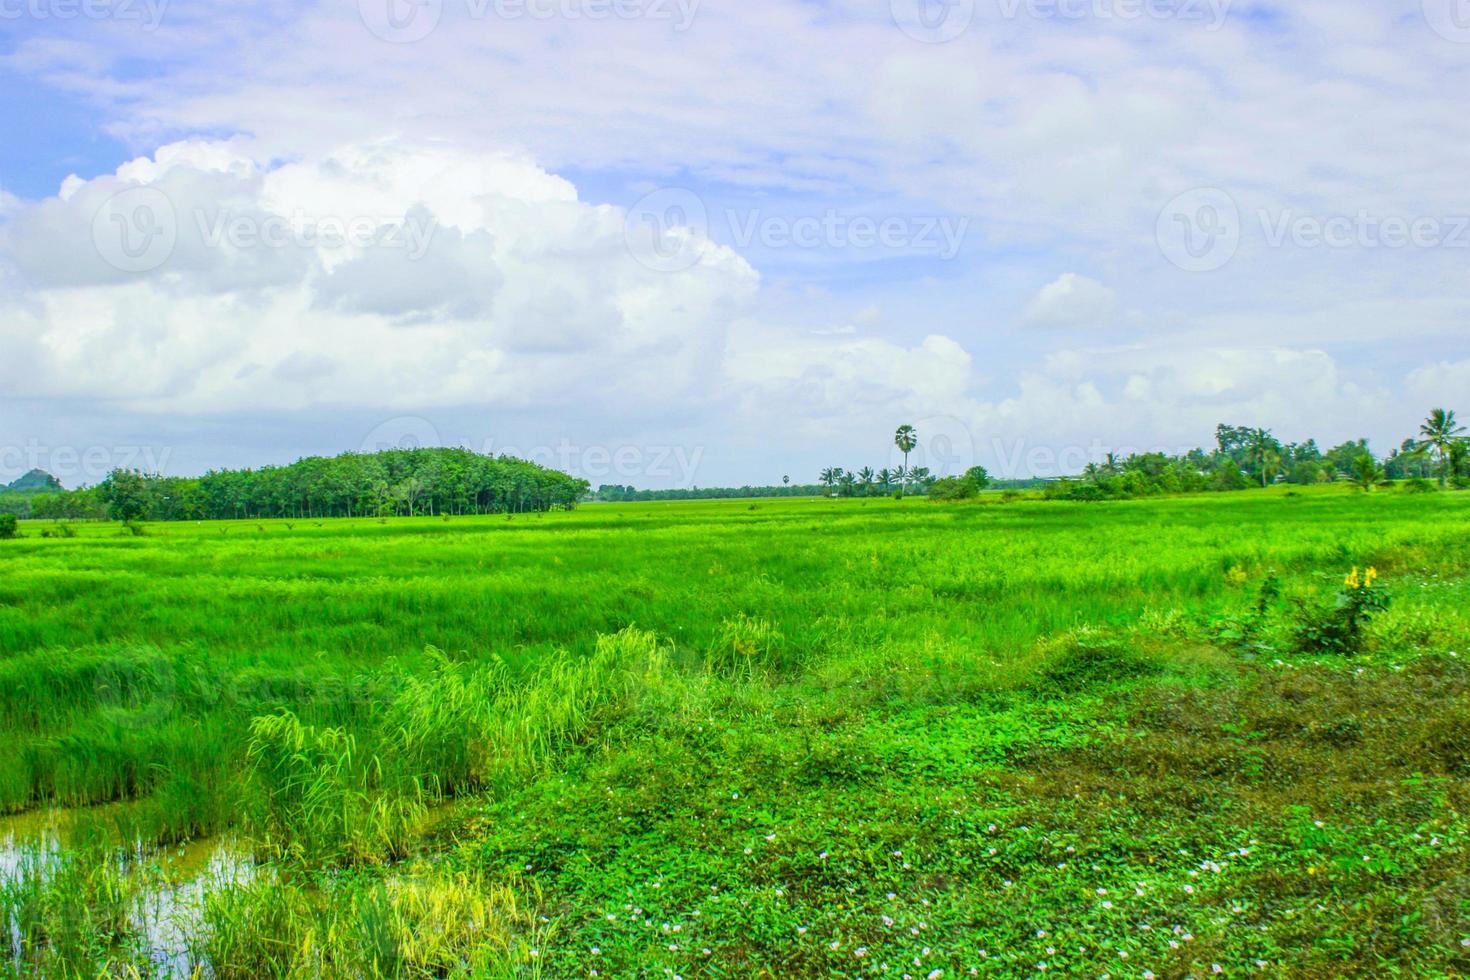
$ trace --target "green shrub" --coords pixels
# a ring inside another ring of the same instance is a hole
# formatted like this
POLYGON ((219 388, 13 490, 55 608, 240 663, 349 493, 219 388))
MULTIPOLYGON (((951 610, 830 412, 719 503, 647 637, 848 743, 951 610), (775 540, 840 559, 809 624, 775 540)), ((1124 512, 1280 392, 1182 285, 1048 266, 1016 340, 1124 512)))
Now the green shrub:
POLYGON ((1437 488, 1432 481, 1421 477, 1416 477, 1405 481, 1402 485, 1403 492, 1416 494, 1431 493, 1435 492, 1437 488))
POLYGON ((18 520, 15 514, 8 513, 0 513, 0 539, 15 539, 18 535, 18 520))
POLYGON ((973 481, 967 478, 947 478, 936 481, 929 489, 928 496, 931 501, 945 502, 974 499, 978 495, 979 489, 973 481))
POLYGON ((1349 656, 1362 652, 1366 645, 1366 629, 1373 617, 1388 607, 1390 599, 1387 590, 1378 584, 1377 570, 1370 567, 1361 575, 1355 566, 1331 603, 1325 606, 1301 599, 1297 600, 1297 621, 1294 640, 1299 652, 1315 654, 1332 654, 1349 656))

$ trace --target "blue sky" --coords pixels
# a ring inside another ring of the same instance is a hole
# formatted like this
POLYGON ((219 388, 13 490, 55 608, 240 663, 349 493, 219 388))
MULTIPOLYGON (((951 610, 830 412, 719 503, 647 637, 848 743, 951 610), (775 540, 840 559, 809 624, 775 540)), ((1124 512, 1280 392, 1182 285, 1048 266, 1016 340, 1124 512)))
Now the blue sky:
POLYGON ((1007 475, 1058 473, 1102 452, 1202 444, 1218 422, 1271 426, 1287 439, 1369 437, 1384 451, 1410 435, 1428 408, 1470 392, 1466 83, 1470 36, 1449 1, 1134 4, 1131 0, 960 0, 918 11, 932 0, 629 0, 623 17, 599 17, 584 0, 268 3, 100 1, 94 17, 66 16, 63 0, 27 0, 0 9, 0 112, 0 338, 12 353, 0 367, 0 478, 43 464, 75 486, 142 452, 173 473, 359 448, 383 433, 534 453, 599 481, 663 487, 810 478, 824 465, 885 465, 894 426, 914 421, 950 466, 977 461, 1007 475), (351 226, 361 233, 341 243, 318 233, 351 226))

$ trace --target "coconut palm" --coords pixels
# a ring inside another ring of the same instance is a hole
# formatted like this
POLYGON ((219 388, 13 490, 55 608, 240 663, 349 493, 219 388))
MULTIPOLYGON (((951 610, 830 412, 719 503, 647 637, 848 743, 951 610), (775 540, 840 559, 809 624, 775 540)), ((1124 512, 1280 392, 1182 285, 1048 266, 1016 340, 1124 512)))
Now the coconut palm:
POLYGON ((1276 464, 1279 468, 1279 454, 1276 449, 1277 443, 1269 431, 1262 428, 1257 428, 1250 431, 1247 446, 1248 458, 1257 468, 1262 487, 1266 487, 1268 480, 1268 472, 1272 456, 1276 456, 1276 464))
POLYGON ((895 445, 903 454, 904 459, 902 472, 906 473, 908 469, 908 457, 910 453, 917 445, 917 431, 913 425, 903 424, 896 431, 894 441, 895 445))
POLYGON ((869 489, 875 481, 875 473, 871 467, 865 466, 857 474, 857 480, 862 487, 864 496, 869 495, 869 489))
POLYGON ((892 472, 887 468, 882 468, 876 472, 876 479, 879 485, 885 490, 893 483, 894 479, 892 472))
POLYGON ((1376 488, 1387 483, 1388 479, 1384 470, 1371 455, 1363 454, 1355 459, 1349 481, 1364 492, 1371 492, 1376 488))
POLYGON ((1421 445, 1434 450, 1438 453, 1440 461, 1440 485, 1445 485, 1449 472, 1452 449, 1466 431, 1465 427, 1458 425, 1454 411, 1448 411, 1442 408, 1434 408, 1420 429, 1421 445))
POLYGON ((840 477, 841 472, 840 468, 827 467, 822 470, 819 477, 819 482, 830 490, 840 477))

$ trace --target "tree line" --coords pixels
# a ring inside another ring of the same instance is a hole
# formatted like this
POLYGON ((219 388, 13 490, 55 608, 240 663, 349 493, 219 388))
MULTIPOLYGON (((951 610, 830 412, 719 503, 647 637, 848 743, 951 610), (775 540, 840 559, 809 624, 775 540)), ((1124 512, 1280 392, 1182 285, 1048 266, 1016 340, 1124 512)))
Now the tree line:
POLYGON ((1103 460, 1089 464, 1080 475, 1053 480, 996 481, 979 465, 955 476, 937 477, 925 466, 908 466, 908 456, 918 445, 919 433, 912 424, 898 427, 893 443, 904 455, 904 465, 889 469, 827 467, 820 470, 819 485, 827 495, 848 496, 914 492, 942 500, 966 499, 989 487, 1012 490, 1039 484, 1049 498, 1087 500, 1156 494, 1236 491, 1283 482, 1304 485, 1335 481, 1351 482, 1367 490, 1391 481, 1426 481, 1436 477, 1442 486, 1470 487, 1470 443, 1452 411, 1436 408, 1427 416, 1416 437, 1407 439, 1383 460, 1374 455, 1366 438, 1347 442, 1323 451, 1314 439, 1286 444, 1265 428, 1218 424, 1214 449, 1196 449, 1180 455, 1144 453, 1121 457, 1110 454, 1103 460))
POLYGON ((30 496, 28 516, 44 519, 190 520, 260 518, 309 518, 514 513, 573 507, 590 490, 587 481, 509 456, 493 457, 458 448, 422 448, 304 458, 286 466, 212 470, 200 477, 171 477, 117 469, 95 487, 30 496))
POLYGON ((1160 453, 1135 454, 1123 459, 1112 457, 1088 465, 1079 479, 1057 481, 1046 488, 1048 497, 1081 500, 1176 492, 1235 491, 1281 483, 1305 485, 1336 481, 1349 482, 1367 491, 1392 481, 1410 481, 1430 490, 1429 479, 1437 478, 1441 487, 1470 488, 1470 444, 1453 411, 1434 409, 1422 424, 1418 436, 1406 440, 1382 460, 1374 455, 1366 439, 1345 442, 1323 452, 1313 438, 1300 443, 1283 443, 1267 428, 1218 425, 1214 450, 1197 449, 1178 457, 1160 453))

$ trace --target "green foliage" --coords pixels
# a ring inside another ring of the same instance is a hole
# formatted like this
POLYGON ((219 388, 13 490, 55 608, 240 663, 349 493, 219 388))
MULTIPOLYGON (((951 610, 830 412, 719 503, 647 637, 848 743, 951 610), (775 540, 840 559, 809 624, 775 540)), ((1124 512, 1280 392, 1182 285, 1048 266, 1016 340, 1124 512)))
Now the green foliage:
POLYGON ((1298 485, 1312 485, 1322 482, 1325 478, 1325 473, 1320 463, 1308 459, 1295 463, 1289 472, 1288 479, 1290 483, 1298 485))
POLYGON ((1260 973, 1330 975, 1349 962, 1414 976, 1465 972, 1451 884, 1470 875, 1470 752, 1463 737, 1470 668, 1452 656, 1470 630, 1470 502, 1463 494, 1384 494, 1370 503, 1327 485, 1298 492, 1121 500, 1099 510, 1042 504, 933 508, 876 500, 607 506, 525 520, 271 522, 174 526, 134 542, 85 523, 64 547, 28 540, 8 550, 0 590, 0 805, 9 811, 94 802, 123 828, 76 866, 96 882, 71 881, 43 901, 44 873, 13 891, 29 925, 17 972, 70 977, 198 970, 201 976, 617 976, 878 975, 881 962, 919 975, 1024 974, 1044 960, 1058 976, 1148 969, 1161 976, 1260 973), (189 962, 154 959, 160 935, 133 913, 168 853, 149 846, 210 833, 238 838, 263 864, 229 887, 197 882, 204 918, 180 920, 189 962), (1297 621, 1282 597, 1306 594, 1317 568, 1369 561, 1392 571, 1394 604, 1358 603, 1356 659, 1291 660, 1297 621))
POLYGON ((751 617, 743 614, 722 623, 709 652, 708 661, 711 670, 727 676, 749 681, 765 676, 768 671, 795 667, 795 663, 787 659, 784 636, 767 620, 751 617))
POLYGON ((100 498, 107 504, 109 516, 130 525, 146 516, 151 509, 152 495, 149 479, 139 472, 119 469, 113 471, 99 487, 100 498))
POLYGON ((1345 580, 1343 587, 1326 606, 1308 599, 1299 599, 1295 643, 1298 650, 1307 653, 1351 656, 1363 652, 1366 646, 1367 629, 1373 618, 1389 607, 1390 599, 1387 589, 1379 583, 1377 569, 1370 567, 1361 576, 1356 566, 1345 580))
POLYGON ((979 489, 973 481, 967 478, 945 478, 937 481, 929 488, 927 496, 932 500, 938 502, 945 502, 974 499, 979 494, 979 489))
POLYGON ((1221 464, 1210 480, 1210 489, 1217 491, 1236 491, 1243 490, 1250 486, 1250 482, 1234 460, 1230 459, 1221 464))
POLYGON ((14 514, 4 513, 0 513, 0 540, 7 539, 14 539, 18 534, 18 522, 17 518, 14 514))
POLYGON ((573 508, 590 487, 586 481, 509 456, 490 457, 462 449, 428 448, 305 458, 285 467, 212 471, 199 478, 164 477, 117 469, 96 488, 35 498, 34 517, 95 517, 92 497, 100 501, 112 519, 169 521, 211 519, 437 515, 536 512, 573 508))
POLYGON ((1095 684, 1107 684, 1134 679, 1158 671, 1157 665, 1122 639, 1087 628, 1080 628, 1048 643, 1044 649, 1041 676, 1045 683, 1066 691, 1077 691, 1095 684))

